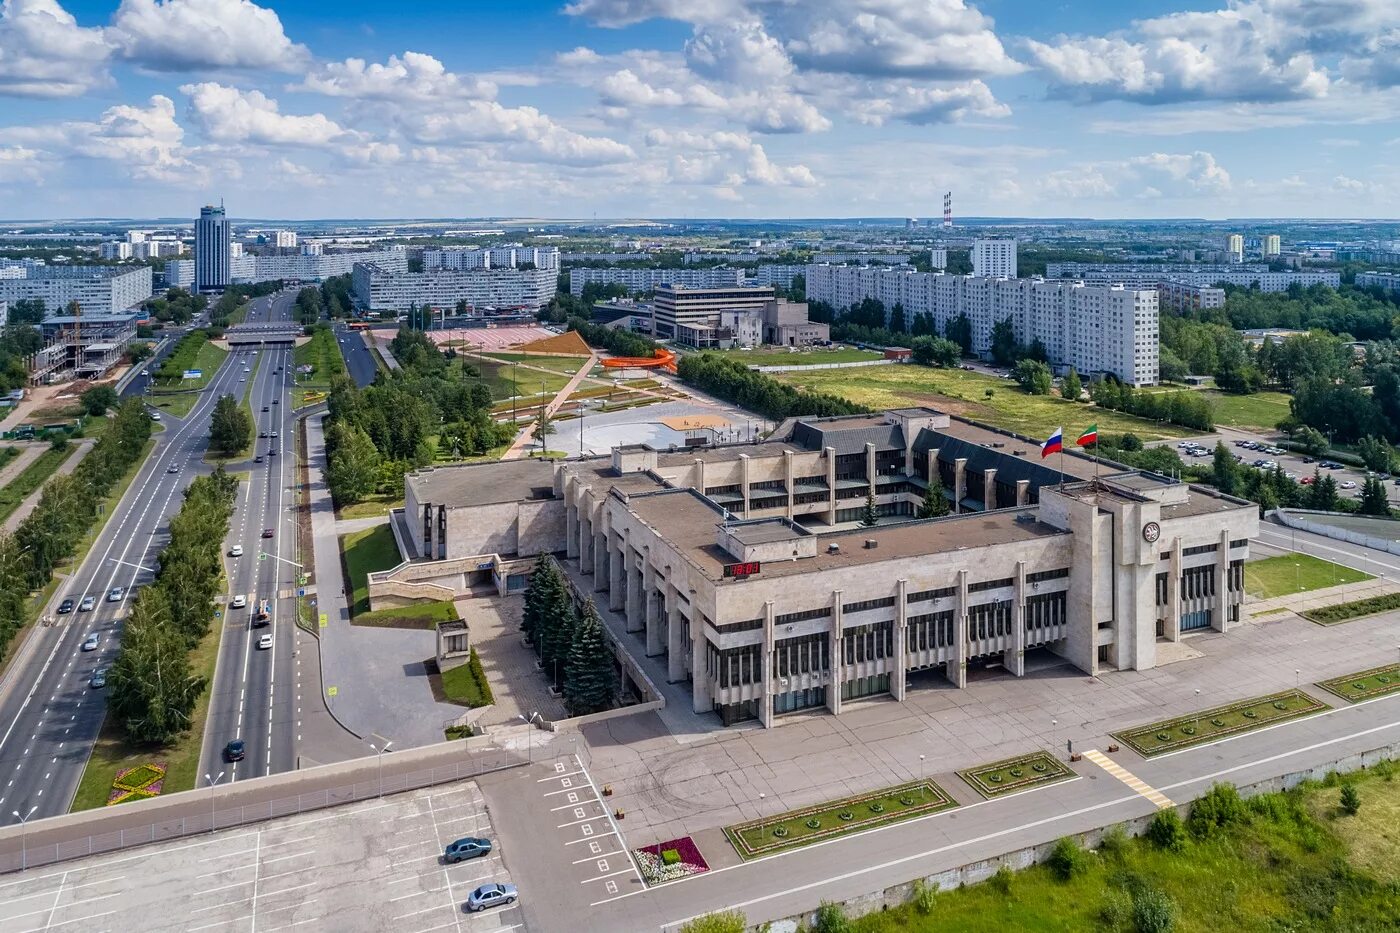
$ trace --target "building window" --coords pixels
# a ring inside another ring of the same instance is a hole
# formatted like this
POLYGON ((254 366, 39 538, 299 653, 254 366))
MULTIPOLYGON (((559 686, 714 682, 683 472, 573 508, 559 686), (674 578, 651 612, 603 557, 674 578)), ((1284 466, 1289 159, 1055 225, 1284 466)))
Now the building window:
POLYGON ((764 618, 755 619, 725 624, 714 624, 713 627, 718 633, 725 634, 733 634, 741 632, 762 629, 764 625, 764 618))
POLYGON ((1069 568, 1057 569, 1032 573, 1026 576, 1026 582, 1030 584, 1057 579, 1067 578, 1070 573, 1069 568))
POLYGON ((882 674, 853 678, 842 683, 842 700, 850 700, 873 695, 885 694, 890 692, 890 674, 882 674))
POLYGON ((842 638, 844 663, 849 664, 877 660, 891 656, 893 652, 892 639, 893 621, 886 621, 845 630, 842 638))
POLYGON ((956 587, 945 587, 943 588, 922 591, 918 591, 908 595, 907 602, 910 604, 955 596, 957 591, 956 587))
POLYGON ((1066 620, 1067 593, 1059 592, 1031 596, 1026 599, 1024 614, 1024 625, 1027 633, 1034 634, 1050 627, 1062 625, 1066 620))
POLYGON ((775 626, 783 625, 816 619, 829 618, 832 614, 832 609, 829 605, 821 608, 804 611, 779 615, 775 616, 775 626))
POLYGON ((884 598, 860 601, 843 605, 843 612, 855 612, 878 608, 885 608, 892 607, 896 601, 893 596, 884 598))
POLYGON ((981 604, 969 607, 968 614, 968 640, 981 640, 1006 635, 1010 633, 1012 604, 1010 600, 981 604))
POLYGON ((1011 578, 1000 579, 980 582, 968 585, 968 593, 980 592, 998 588, 1012 586, 1015 581, 1011 578))
POLYGON ((1215 553, 1218 549, 1218 544, 1211 544, 1209 545, 1201 545, 1183 549, 1182 556, 1185 557, 1208 553, 1215 553))
POLYGON ((909 617, 906 626, 906 650, 913 652, 947 647, 953 645, 953 611, 945 611, 909 617))
POLYGON ((1235 539, 1229 541, 1229 548, 1231 549, 1244 548, 1248 546, 1248 539, 1235 539))
POLYGON ((773 677, 785 677, 802 673, 830 671, 830 639, 826 632, 780 640, 775 643, 773 661, 773 677))

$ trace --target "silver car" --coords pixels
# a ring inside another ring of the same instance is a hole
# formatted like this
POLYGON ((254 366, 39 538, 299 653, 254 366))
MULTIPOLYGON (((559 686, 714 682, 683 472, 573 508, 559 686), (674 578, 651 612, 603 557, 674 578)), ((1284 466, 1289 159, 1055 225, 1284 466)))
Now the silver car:
POLYGON ((471 893, 464 905, 464 909, 469 912, 475 912, 498 906, 512 904, 519 897, 516 885, 510 884, 489 883, 480 886, 471 893))

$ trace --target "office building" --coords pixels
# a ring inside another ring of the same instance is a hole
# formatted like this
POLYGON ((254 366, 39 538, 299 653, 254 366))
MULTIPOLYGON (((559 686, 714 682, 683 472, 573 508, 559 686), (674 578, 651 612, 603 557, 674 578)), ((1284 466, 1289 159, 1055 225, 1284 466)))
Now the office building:
POLYGON ((571 296, 580 297, 586 284, 622 285, 632 294, 649 293, 664 285, 682 285, 694 288, 720 288, 744 285, 744 270, 727 268, 676 268, 654 269, 577 268, 569 270, 569 285, 571 296))
POLYGON ((692 288, 681 285, 662 285, 656 289, 652 304, 653 313, 652 334, 659 340, 675 340, 683 345, 698 347, 704 345, 700 338, 706 331, 720 326, 720 312, 761 312, 765 304, 775 298, 774 288, 739 286, 724 288, 692 288))
POLYGON ((244 256, 244 244, 239 241, 230 242, 230 255, 231 259, 237 259, 244 256))
POLYGON ((1229 262, 1237 264, 1243 262, 1244 246, 1244 239, 1242 235, 1238 234, 1230 234, 1227 238, 1226 252, 1228 257, 1229 262))
MULTIPOLYGON (((669 682, 688 684, 694 711, 712 713, 725 725, 755 720, 770 728, 798 710, 847 711, 852 701, 967 685, 971 673, 994 666, 1020 678, 1031 667, 1064 661, 1087 673, 1153 669, 1160 649, 1198 631, 1230 632, 1242 622, 1243 570, 1259 520, 1255 504, 1171 479, 1064 454, 1064 474, 1041 459, 1037 442, 921 408, 837 418, 788 419, 765 444, 664 451, 640 445, 614 448, 610 457, 554 462, 524 460, 431 469, 405 476, 405 509, 393 515, 416 581, 459 589, 495 579, 503 592, 520 592, 537 554, 555 553, 576 596, 595 599, 623 653, 665 658, 669 682), (937 481, 954 514, 938 519, 913 519, 926 489, 937 481), (858 524, 870 495, 881 518, 874 528, 858 524)), ((404 588, 391 570, 369 577, 371 606, 402 605, 404 588)))
POLYGON ((1017 278, 1017 240, 1007 238, 976 238, 973 243, 971 251, 971 262, 974 275, 991 278, 1017 278))
POLYGON ((1261 252, 1264 257, 1277 257, 1281 255, 1281 237, 1275 233, 1263 236, 1261 243, 1261 252))
POLYGON ((133 252, 131 243, 123 241, 103 242, 99 249, 100 257, 105 260, 126 260, 132 258, 133 252))
POLYGON ((1158 378, 1158 299, 1155 287, 1140 289, 1040 279, 1011 279, 915 272, 909 269, 812 265, 807 278, 807 299, 824 301, 837 309, 846 309, 870 297, 883 303, 887 317, 896 304, 903 306, 906 324, 918 315, 930 315, 940 334, 945 332, 949 322, 965 314, 971 326, 974 352, 990 353, 992 326, 1009 318, 1019 343, 1042 342, 1051 363, 1061 369, 1073 366, 1081 375, 1111 374, 1130 385, 1154 385, 1158 378))
POLYGON ((293 249, 297 247, 298 243, 298 236, 295 231, 285 230, 280 230, 275 232, 274 237, 274 244, 276 248, 283 249, 293 249))
POLYGON ((458 270, 483 269, 507 269, 531 267, 551 270, 557 272, 560 266, 560 253, 557 247, 541 248, 515 246, 489 249, 471 249, 463 248, 423 250, 423 267, 425 271, 437 269, 458 270))
POLYGON ((413 308, 455 309, 462 301, 473 311, 502 310, 527 310, 532 312, 549 303, 557 291, 557 270, 539 268, 427 269, 419 273, 392 272, 375 263, 355 262, 352 272, 352 288, 357 305, 365 310, 402 314, 413 308))
POLYGON ((35 266, 11 266, 11 277, 0 276, 0 300, 12 303, 25 299, 41 299, 51 314, 61 314, 75 301, 85 315, 114 314, 134 308, 153 295, 153 272, 149 266, 35 266), (14 276, 13 270, 24 274, 14 276))
POLYGON ((231 228, 222 206, 203 206, 195 225, 195 237, 194 260, 195 265, 194 286, 197 291, 203 292, 225 289, 231 282, 231 228))

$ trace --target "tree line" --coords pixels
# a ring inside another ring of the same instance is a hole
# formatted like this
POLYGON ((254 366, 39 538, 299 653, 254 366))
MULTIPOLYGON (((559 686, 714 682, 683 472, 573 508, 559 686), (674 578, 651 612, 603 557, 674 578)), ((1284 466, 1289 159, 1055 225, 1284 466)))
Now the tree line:
POLYGON ((439 453, 455 456, 482 455, 513 438, 515 426, 494 422, 491 412, 493 396, 480 371, 450 350, 444 352, 422 333, 402 327, 390 346, 402 369, 391 374, 380 373, 373 384, 362 389, 344 375, 332 378, 326 434, 327 481, 334 499, 341 505, 356 503, 376 492, 388 493, 401 489, 404 473, 434 463, 439 453), (430 440, 436 433, 437 446, 430 440))
POLYGON ((652 357, 658 346, 655 341, 626 329, 614 328, 592 324, 582 317, 569 317, 567 324, 569 330, 578 332, 579 336, 591 346, 604 348, 619 356, 642 357, 652 357))
POLYGON ((561 692, 571 716, 585 715, 612 708, 617 694, 617 677, 614 658, 595 605, 591 599, 576 604, 567 586, 561 569, 552 556, 542 555, 536 563, 524 596, 522 628, 528 643, 535 649, 543 670, 561 692))
POLYGON ((255 283, 241 283, 228 286, 210 311, 210 325, 224 329, 230 325, 233 314, 244 304, 254 298, 269 295, 281 289, 283 283, 279 280, 255 283))
POLYGON ((170 540, 160 555, 155 581, 139 590, 123 628, 121 646, 108 677, 109 709, 131 742, 165 743, 189 729, 193 711, 206 682, 190 665, 190 652, 208 634, 213 618, 213 602, 219 591, 222 573, 221 552, 233 510, 238 481, 218 467, 212 475, 197 477, 188 487, 179 512, 170 521, 170 540))
POLYGON ((125 473, 142 457, 153 426, 140 401, 132 399, 120 406, 107 430, 72 473, 54 476, 45 483, 37 506, 10 535, 0 534, 0 660, 5 657, 13 638, 28 618, 30 596, 48 584, 56 567, 73 557, 81 540, 97 519, 99 505, 125 473))
POLYGON ((684 355, 678 362, 678 374, 681 379, 702 391, 777 421, 793 416, 814 416, 819 417, 865 413, 868 409, 838 396, 802 390, 751 369, 735 359, 710 353, 684 355))
POLYGON ((1111 379, 1103 379, 1088 390, 1093 401, 1100 407, 1138 416, 1145 419, 1165 422, 1204 431, 1214 430, 1213 412, 1210 400, 1200 393, 1191 391, 1151 392, 1133 388, 1111 379))
POLYGON ((146 312, 154 319, 163 323, 179 325, 188 324, 207 307, 207 298, 180 287, 172 287, 167 290, 163 296, 156 296, 146 300, 143 306, 146 312))

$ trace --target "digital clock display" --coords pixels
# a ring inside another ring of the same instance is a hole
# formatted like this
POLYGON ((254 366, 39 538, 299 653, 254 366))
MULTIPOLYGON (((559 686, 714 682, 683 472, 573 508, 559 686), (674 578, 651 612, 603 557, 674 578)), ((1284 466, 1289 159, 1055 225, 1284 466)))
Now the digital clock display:
POLYGON ((759 573, 761 569, 761 562, 753 561, 726 565, 724 568, 724 577, 729 578, 743 578, 759 573))

